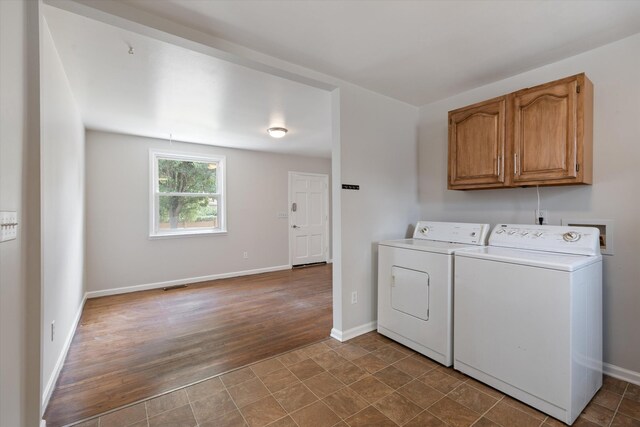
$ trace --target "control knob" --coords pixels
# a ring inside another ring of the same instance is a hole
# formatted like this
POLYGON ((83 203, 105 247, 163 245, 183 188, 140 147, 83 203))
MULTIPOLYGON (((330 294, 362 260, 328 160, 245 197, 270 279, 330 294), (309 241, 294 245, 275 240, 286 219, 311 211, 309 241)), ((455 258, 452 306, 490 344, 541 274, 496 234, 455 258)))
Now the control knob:
POLYGON ((570 231, 563 234, 563 239, 567 242, 574 242, 579 240, 581 236, 578 232, 572 231, 570 231))

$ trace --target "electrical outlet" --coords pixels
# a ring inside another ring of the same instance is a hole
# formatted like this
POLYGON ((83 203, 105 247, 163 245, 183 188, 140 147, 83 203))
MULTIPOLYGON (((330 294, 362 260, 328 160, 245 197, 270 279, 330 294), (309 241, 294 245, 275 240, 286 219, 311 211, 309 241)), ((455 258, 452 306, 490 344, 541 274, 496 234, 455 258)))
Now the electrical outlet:
POLYGON ((243 257, 244 259, 248 259, 248 252, 246 251, 243 252, 243 257))
POLYGON ((534 223, 536 224, 540 224, 539 222, 539 218, 542 217, 543 219, 542 225, 547 225, 549 222, 549 214, 548 210, 544 210, 540 209, 542 210, 535 210, 534 213, 534 223))
POLYGON ((53 343, 55 336, 55 321, 52 321, 51 324, 51 340, 53 343))
POLYGON ((351 304, 356 304, 357 302, 357 291, 353 291, 355 292, 352 292, 351 297, 351 304))

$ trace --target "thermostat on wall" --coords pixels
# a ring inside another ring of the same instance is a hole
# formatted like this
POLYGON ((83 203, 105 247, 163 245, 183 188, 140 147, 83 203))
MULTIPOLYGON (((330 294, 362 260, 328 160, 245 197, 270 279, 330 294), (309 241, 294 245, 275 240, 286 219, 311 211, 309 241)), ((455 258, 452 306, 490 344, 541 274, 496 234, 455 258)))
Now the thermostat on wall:
POLYGON ((600 229, 600 245, 601 253, 605 255, 614 255, 614 220, 596 219, 561 219, 561 225, 566 226, 592 227, 600 229))

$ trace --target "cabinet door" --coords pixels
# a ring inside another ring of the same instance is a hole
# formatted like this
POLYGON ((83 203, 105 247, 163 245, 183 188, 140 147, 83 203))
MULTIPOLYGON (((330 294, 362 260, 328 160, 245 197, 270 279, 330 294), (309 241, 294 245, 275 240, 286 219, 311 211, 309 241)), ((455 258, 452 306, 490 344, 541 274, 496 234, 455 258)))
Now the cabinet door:
POLYGON ((529 184, 549 184, 559 180, 565 183, 575 181, 577 174, 577 110, 578 82, 576 76, 530 89, 526 89, 515 93, 514 98, 513 147, 513 183, 518 185, 529 184))
POLYGON ((453 189, 465 189, 503 187, 505 182, 504 167, 506 97, 501 97, 460 109, 449 112, 449 165, 448 188, 453 189))

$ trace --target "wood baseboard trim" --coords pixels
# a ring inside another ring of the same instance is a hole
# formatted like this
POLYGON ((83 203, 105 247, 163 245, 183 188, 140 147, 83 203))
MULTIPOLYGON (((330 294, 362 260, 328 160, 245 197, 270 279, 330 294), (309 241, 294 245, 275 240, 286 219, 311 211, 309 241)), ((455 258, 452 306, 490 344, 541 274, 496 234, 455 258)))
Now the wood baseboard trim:
POLYGON ((636 372, 607 363, 603 363, 603 373, 612 377, 626 381, 633 384, 640 385, 640 372, 636 372))
POLYGON ((360 335, 373 331, 377 329, 377 321, 373 321, 347 330, 345 331, 341 331, 335 328, 332 329, 330 336, 335 339, 342 342, 347 341, 360 335))
POLYGON ((155 289, 174 286, 208 281, 226 278, 257 274, 291 269, 291 265, 282 265, 278 266, 270 267, 248 270, 204 276, 180 279, 154 283, 115 288, 104 290, 87 292, 87 298, 94 298, 112 295, 155 289))
MULTIPOLYGON (((47 382, 43 391, 41 413, 44 413, 53 392, 56 383, 65 361, 82 314, 88 296, 86 291, 74 317, 73 325, 66 337, 64 342, 63 349, 58 358, 52 374, 47 382)), ((41 427, 47 423, 43 420, 41 421, 41 427)))

